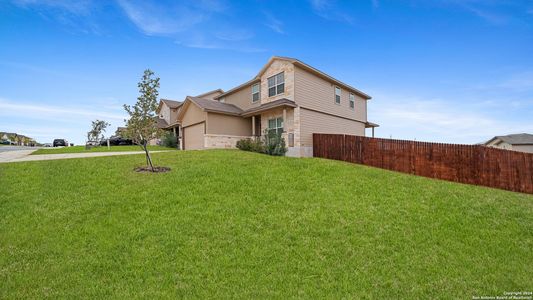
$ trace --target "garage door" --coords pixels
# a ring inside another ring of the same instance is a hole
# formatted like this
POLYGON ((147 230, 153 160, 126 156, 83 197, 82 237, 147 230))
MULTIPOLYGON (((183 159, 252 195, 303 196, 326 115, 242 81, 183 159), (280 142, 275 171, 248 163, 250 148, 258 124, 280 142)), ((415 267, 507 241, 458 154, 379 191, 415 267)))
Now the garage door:
POLYGON ((203 149, 204 147, 204 129, 205 123, 202 123, 184 128, 184 149, 186 150, 203 149))

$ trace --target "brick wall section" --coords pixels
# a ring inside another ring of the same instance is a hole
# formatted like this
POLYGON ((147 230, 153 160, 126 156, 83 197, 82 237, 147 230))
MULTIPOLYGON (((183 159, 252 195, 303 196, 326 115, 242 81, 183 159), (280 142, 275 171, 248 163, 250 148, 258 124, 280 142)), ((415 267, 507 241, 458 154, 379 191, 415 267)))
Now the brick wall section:
POLYGON ((418 142, 413 141, 384 139, 338 134, 324 134, 314 133, 313 138, 313 156, 339 160, 428 177, 451 181, 497 188, 513 191, 533 194, 533 154, 492 148, 479 145, 464 145, 418 142))

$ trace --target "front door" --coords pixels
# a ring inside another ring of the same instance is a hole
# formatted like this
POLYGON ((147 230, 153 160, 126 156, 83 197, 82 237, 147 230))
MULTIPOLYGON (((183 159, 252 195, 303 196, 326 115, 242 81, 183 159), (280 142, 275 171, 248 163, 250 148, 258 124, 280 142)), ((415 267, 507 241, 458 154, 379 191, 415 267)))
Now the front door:
POLYGON ((261 127, 261 116, 257 115, 259 116, 255 116, 255 131, 254 135, 257 136, 261 136, 262 132, 261 127))

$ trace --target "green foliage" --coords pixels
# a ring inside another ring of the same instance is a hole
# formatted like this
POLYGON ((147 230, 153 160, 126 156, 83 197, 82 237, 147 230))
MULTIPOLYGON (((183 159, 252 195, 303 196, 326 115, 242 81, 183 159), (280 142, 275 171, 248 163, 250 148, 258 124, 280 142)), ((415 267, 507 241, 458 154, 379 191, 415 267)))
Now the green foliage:
POLYGON ((263 137, 253 139, 249 138, 240 140, 237 142, 236 147, 241 150, 262 153, 274 156, 284 156, 288 150, 286 146, 285 141, 281 135, 271 130, 265 129, 263 137))
POLYGON ((164 133, 161 139, 161 146, 172 148, 177 148, 178 146, 177 138, 173 132, 169 131, 168 131, 164 133))
POLYGON ((157 119, 156 111, 158 104, 157 99, 159 94, 158 92, 160 77, 153 78, 154 72, 149 69, 145 70, 141 80, 138 84, 139 92, 140 94, 135 105, 132 106, 124 104, 124 108, 131 118, 125 120, 126 124, 125 137, 132 139, 135 143, 143 145, 147 143, 152 138, 158 135, 159 131, 157 127, 157 119))
POLYGON ((533 196, 415 176, 331 160, 276 157, 241 151, 223 150, 175 151, 153 154, 156 159, 173 171, 160 175, 134 173, 130 166, 143 164, 143 155, 132 155, 0 164, 0 212, 0 299, 82 298, 99 299, 162 298, 231 299, 461 299, 479 295, 500 295, 505 291, 532 290, 533 196))
POLYGON ((87 134, 88 141, 100 142, 100 141, 104 139, 104 135, 103 134, 108 126, 112 125, 111 124, 105 121, 96 119, 98 120, 92 121, 91 129, 87 134))
POLYGON ((265 149, 263 141, 259 138, 251 139, 252 138, 247 138, 245 139, 239 140, 236 145, 237 148, 241 150, 255 152, 261 153, 265 153, 265 149))
POLYGON ((125 131, 125 136, 131 139, 135 143, 141 145, 146 154, 146 163, 154 170, 151 158, 147 146, 149 140, 159 135, 160 131, 157 126, 157 118, 156 111, 158 104, 157 99, 159 94, 158 92, 160 77, 153 78, 154 72, 149 69, 145 70, 141 80, 138 84, 139 92, 140 94, 135 105, 131 106, 124 104, 124 108, 131 118, 125 120, 127 128, 125 131))
POLYGON ((277 156, 284 156, 288 149, 287 149, 285 141, 280 133, 275 132, 277 131, 265 129, 265 137, 264 135, 265 143, 265 153, 270 155, 277 156))

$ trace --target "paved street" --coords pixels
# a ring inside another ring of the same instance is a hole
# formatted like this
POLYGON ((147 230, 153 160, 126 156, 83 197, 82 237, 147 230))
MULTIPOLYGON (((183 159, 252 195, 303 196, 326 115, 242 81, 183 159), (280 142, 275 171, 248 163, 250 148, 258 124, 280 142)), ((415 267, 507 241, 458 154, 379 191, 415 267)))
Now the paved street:
MULTIPOLYGON (((17 162, 30 161, 53 160, 62 159, 79 158, 96 157, 111 156, 123 155, 142 154, 145 152, 141 151, 115 152, 105 152, 83 153, 75 153, 55 154, 33 155, 29 155, 37 149, 31 150, 22 150, 6 151, 0 152, 0 163, 17 162)), ((168 151, 150 151, 150 153, 166 152, 168 151)))
POLYGON ((0 153, 3 152, 11 151, 26 150, 30 150, 34 151, 35 150, 40 149, 40 147, 35 147, 17 146, 0 146, 0 153))

